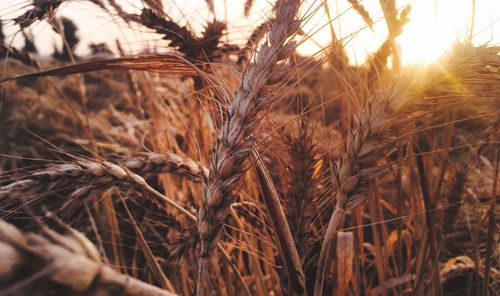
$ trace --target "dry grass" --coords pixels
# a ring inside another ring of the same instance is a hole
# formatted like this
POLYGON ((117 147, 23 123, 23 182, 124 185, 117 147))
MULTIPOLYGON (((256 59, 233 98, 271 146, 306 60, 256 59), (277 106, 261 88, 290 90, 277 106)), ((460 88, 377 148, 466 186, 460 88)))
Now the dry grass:
MULTIPOLYGON (((27 50, 14 48, 2 36, 0 52, 5 57, 0 113, 0 295, 454 295, 496 295, 500 291, 498 178, 500 133, 500 62, 499 47, 458 44, 435 65, 410 67, 401 65, 397 39, 411 15, 409 6, 398 11, 395 1, 379 1, 390 35, 362 66, 349 65, 343 49, 332 30, 333 45, 316 57, 301 57, 294 51, 302 39, 311 37, 300 30, 312 11, 328 4, 319 0, 315 9, 298 0, 278 0, 270 17, 253 28, 242 45, 226 43, 227 23, 212 18, 200 32, 169 16, 169 6, 161 1, 143 1, 138 14, 129 13, 116 1, 90 1, 97 8, 121 19, 126 25, 156 32, 159 42, 170 50, 167 54, 147 53, 128 57, 118 44, 120 55, 111 58, 75 56, 73 48, 79 41, 76 33, 57 54, 67 56, 64 62, 38 59, 27 50)), ((25 29, 37 21, 56 23, 63 1, 37 0, 10 23, 25 29)), ((370 27, 374 21, 360 1, 348 1, 370 27)), ((218 1, 206 1, 207 14, 213 17, 218 1)), ((244 1, 242 14, 256 11, 253 1, 244 1)), ((60 27, 61 38, 68 38, 67 29, 60 27)))

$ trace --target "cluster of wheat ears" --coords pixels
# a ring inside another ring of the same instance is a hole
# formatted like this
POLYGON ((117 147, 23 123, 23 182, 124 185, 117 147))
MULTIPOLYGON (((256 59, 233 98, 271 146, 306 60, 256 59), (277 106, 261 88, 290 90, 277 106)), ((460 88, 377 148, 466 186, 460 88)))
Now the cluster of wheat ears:
MULTIPOLYGON (((58 15, 58 10, 70 0, 34 0, 31 7, 14 19, 2 22, 19 28, 17 35, 25 38, 25 48, 16 48, 0 33, 4 72, 0 105, 0 295, 425 295, 494 295, 500 291, 498 182, 500 126, 500 48, 460 43, 433 65, 417 67, 401 66, 397 39, 411 16, 410 6, 399 8, 394 0, 379 1, 388 29, 388 39, 361 65, 352 67, 332 27, 332 44, 311 57, 298 56, 296 47, 315 34, 302 30, 313 15, 325 11, 333 28, 328 1, 277 0, 270 16, 252 31, 245 44, 232 44, 225 38, 229 25, 216 19, 209 21, 200 34, 174 20, 160 0, 143 0, 141 13, 129 13, 113 0, 91 0, 87 3, 108 13, 125 27, 149 29, 162 36, 158 43, 168 51, 149 51, 130 57, 117 40, 118 58, 107 44, 93 44, 91 58, 78 56, 74 50, 80 44, 75 23, 58 15), (47 22, 62 39, 62 48, 55 48, 52 61, 38 59, 30 28, 35 22, 47 22)), ((375 22, 362 1, 347 1, 370 28, 375 22)), ((253 1, 244 1, 244 16, 253 10, 253 1)), ((214 15, 214 1, 206 1, 208 14, 214 15)))

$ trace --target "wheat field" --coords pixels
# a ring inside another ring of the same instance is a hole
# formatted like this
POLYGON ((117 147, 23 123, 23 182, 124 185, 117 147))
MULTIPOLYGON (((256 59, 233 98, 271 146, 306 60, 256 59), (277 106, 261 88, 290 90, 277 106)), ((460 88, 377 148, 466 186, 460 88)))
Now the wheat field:
MULTIPOLYGON (((434 63, 409 65, 402 63, 398 39, 411 19, 411 5, 399 6, 395 0, 379 0, 382 17, 377 20, 361 1, 346 1, 368 29, 381 20, 387 27, 386 40, 362 62, 354 63, 345 50, 346 39, 335 35, 336 17, 329 12, 328 1, 275 0, 261 23, 249 23, 245 40, 229 39, 234 28, 225 18, 216 18, 215 8, 223 4, 217 0, 203 2, 203 27, 199 31, 169 12, 183 1, 137 0, 138 13, 129 13, 118 0, 79 0, 93 9, 109 15, 118 25, 150 34, 154 46, 133 54, 127 51, 125 40, 90 44, 86 54, 75 51, 82 43, 76 14, 73 19, 61 16, 59 11, 72 0, 32 0, 15 9, 15 18, 2 18, 1 27, 13 29, 24 45, 16 45, 0 26, 2 69, 0 107, 0 295, 500 295, 500 206, 498 202, 500 154, 500 48, 492 44, 478 45, 466 40, 455 44, 434 63), (331 28, 331 43, 309 56, 298 52, 299 46, 314 39, 314 33, 304 28, 318 12, 328 21, 322 27, 331 28), (60 40, 49 57, 39 53, 31 27, 42 23, 60 40)), ((241 15, 250 15, 257 4, 246 0, 241 15)))

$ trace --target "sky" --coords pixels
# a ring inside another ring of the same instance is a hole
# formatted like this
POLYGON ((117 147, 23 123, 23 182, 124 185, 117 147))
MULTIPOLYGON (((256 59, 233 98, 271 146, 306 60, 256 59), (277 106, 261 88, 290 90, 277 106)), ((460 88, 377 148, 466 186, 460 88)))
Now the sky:
MULTIPOLYGON (((432 62, 445 52, 456 41, 464 41, 471 27, 472 6, 475 1, 475 18, 473 30, 473 43, 500 45, 500 0, 398 0, 398 9, 411 4, 410 22, 405 26, 403 33, 397 39, 402 49, 402 60, 404 64, 432 62)), ((72 0, 61 5, 58 15, 70 18, 78 25, 81 42, 77 49, 77 53, 85 54, 89 43, 107 42, 113 49, 118 38, 124 49, 131 54, 139 52, 145 48, 159 48, 165 46, 165 42, 159 40, 159 36, 142 27, 127 28, 116 16, 102 11, 88 0, 72 0)), ((341 39, 352 63, 363 63, 369 53, 374 52, 384 41, 387 36, 386 24, 382 17, 379 1, 375 0, 359 1, 370 13, 375 23, 372 29, 368 28, 360 16, 352 10, 348 0, 329 0, 330 15, 334 18, 332 24, 337 36, 341 39)), ((229 20, 229 40, 242 44, 253 28, 269 16, 272 5, 270 0, 256 0, 249 16, 245 17, 243 13, 244 0, 214 0, 215 4, 215 18, 229 20)), ((302 13, 309 16, 302 27, 311 37, 298 48, 302 54, 317 54, 321 49, 330 44, 331 35, 325 11, 320 0, 303 0, 302 13)), ((197 32, 203 31, 203 23, 214 17, 208 10, 204 0, 163 0, 166 12, 181 24, 187 24, 197 32)), ((22 39, 17 26, 13 25, 12 18, 20 15, 30 6, 31 0, 0 0, 0 16, 7 36, 13 39, 13 45, 22 45, 22 39)), ((49 54, 53 51, 54 43, 61 47, 61 42, 46 22, 38 22, 31 27, 37 46, 43 54, 49 54)), ((141 0, 116 0, 127 12, 138 13, 143 6, 141 0)))

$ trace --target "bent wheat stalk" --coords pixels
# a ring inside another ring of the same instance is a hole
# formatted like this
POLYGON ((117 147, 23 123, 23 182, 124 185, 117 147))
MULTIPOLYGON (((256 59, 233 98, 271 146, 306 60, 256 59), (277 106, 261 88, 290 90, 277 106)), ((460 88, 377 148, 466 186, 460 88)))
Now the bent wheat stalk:
POLYGON ((270 24, 269 37, 256 54, 255 62, 249 66, 243 76, 241 84, 230 105, 217 136, 217 142, 211 154, 209 178, 205 185, 202 203, 198 212, 198 228, 201 240, 201 250, 197 286, 197 295, 205 295, 204 285, 208 260, 217 244, 221 231, 223 221, 228 213, 228 208, 234 198, 234 191, 244 171, 243 166, 245 162, 249 157, 253 146, 252 134, 256 129, 260 120, 259 113, 268 109, 271 104, 276 100, 272 87, 280 84, 291 72, 289 67, 283 63, 295 51, 296 43, 288 39, 300 29, 300 23, 297 19, 299 0, 280 0, 276 3, 275 10, 276 16, 270 24))
POLYGON ((208 178, 208 169, 202 166, 190 158, 172 153, 156 154, 158 153, 149 153, 126 160, 123 165, 123 168, 115 164, 108 162, 99 163, 94 161, 89 160, 79 161, 75 163, 69 163, 49 166, 43 169, 32 172, 27 176, 15 182, 0 187, 0 198, 8 195, 17 191, 23 192, 34 189, 37 185, 44 185, 48 181, 54 183, 66 178, 76 178, 85 175, 89 175, 103 178, 108 175, 112 176, 118 179, 127 179, 127 174, 126 169, 138 175, 143 176, 168 172, 177 174, 180 176, 185 177, 195 182, 200 182, 208 178))
POLYGON ((73 164, 69 163, 47 167, 46 169, 34 172, 22 179, 4 186, 0 187, 0 199, 7 197, 17 196, 21 194, 27 194, 31 195, 45 193, 49 187, 51 192, 68 184, 70 182, 92 179, 94 181, 86 185, 81 186, 70 194, 69 198, 83 196, 95 188, 111 182, 127 182, 138 185, 154 194, 158 198, 174 207, 188 216, 194 216, 188 211, 174 202, 155 191, 152 187, 150 187, 142 176, 133 172, 137 172, 146 175, 151 173, 172 172, 200 181, 206 179, 207 169, 202 167, 192 160, 172 153, 162 154, 148 153, 147 157, 136 157, 126 162, 124 167, 113 163, 105 161, 101 163, 88 160, 79 161, 73 164))

